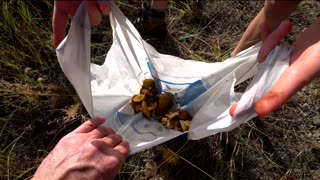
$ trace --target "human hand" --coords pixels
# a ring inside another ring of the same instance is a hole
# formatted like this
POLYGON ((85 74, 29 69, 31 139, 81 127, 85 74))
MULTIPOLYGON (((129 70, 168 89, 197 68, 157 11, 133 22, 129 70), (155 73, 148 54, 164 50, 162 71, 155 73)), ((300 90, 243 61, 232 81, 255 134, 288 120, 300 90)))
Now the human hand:
MULTIPOLYGON (((57 48, 57 47, 64 38, 65 37, 68 18, 68 16, 74 16, 78 8, 82 1, 78 0, 71 0, 67 1, 59 0, 55 0, 54 2, 53 21, 52 19, 53 35, 54 47, 57 48)), ((89 18, 91 25, 94 26, 100 24, 102 15, 108 15, 110 11, 110 7, 107 1, 99 0, 95 1, 91 0, 92 1, 86 1, 86 5, 88 10, 89 18)))
POLYGON ((33 179, 113 179, 120 170, 124 162, 125 158, 127 158, 129 153, 129 144, 125 141, 110 128, 104 127, 100 125, 106 120, 99 118, 94 118, 96 119, 88 120, 76 129, 62 138, 56 146, 42 162, 34 175, 33 179))
MULTIPOLYGON (((320 19, 319 19, 311 25, 298 39, 294 44, 295 49, 291 56, 290 60, 290 64, 289 68, 285 71, 272 89, 263 97, 259 100, 255 106, 256 113, 260 116, 266 116, 279 108, 287 102, 291 96, 295 95, 299 90, 309 83, 314 79, 319 76, 320 72, 320 37, 319 33, 320 27, 320 19)), ((266 26, 263 26, 260 33, 263 44, 257 58, 258 62, 263 62, 272 49, 290 32, 291 28, 291 24, 287 21, 281 23, 277 29, 271 33, 266 26)), ((230 113, 232 117, 236 108, 237 103, 230 108, 230 113)))

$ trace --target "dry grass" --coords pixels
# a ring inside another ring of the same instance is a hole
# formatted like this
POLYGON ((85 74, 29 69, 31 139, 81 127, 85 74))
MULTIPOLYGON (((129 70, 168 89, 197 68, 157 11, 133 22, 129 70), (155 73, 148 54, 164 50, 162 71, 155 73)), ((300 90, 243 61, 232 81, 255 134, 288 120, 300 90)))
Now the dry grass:
MULTIPOLYGON (((88 116, 74 90, 63 74, 57 62, 51 42, 51 22, 52 2, 48 0, 42 1, 31 0, 26 1, 0 0, 0 77, 0 179, 27 179, 31 177, 41 160, 54 146, 61 137, 84 121, 88 116)), ((256 118, 231 132, 218 134, 198 141, 189 141, 182 137, 177 138, 158 146, 132 156, 128 159, 117 179, 289 179, 294 177, 300 179, 320 179, 319 127, 313 125, 312 121, 320 118, 320 83, 318 79, 302 90, 284 106, 268 118, 256 118)), ((263 2, 259 1, 212 1, 208 0, 203 2, 203 7, 198 12, 192 2, 180 2, 172 1, 168 10, 167 23, 170 37, 164 41, 149 40, 160 52, 176 55, 186 59, 194 59, 209 62, 223 61, 233 49, 248 24, 262 6, 263 2)), ((293 42, 297 35, 319 15, 320 5, 314 1, 305 1, 290 18, 294 25, 293 31, 287 39, 287 43, 293 42)), ((107 17, 100 26, 92 30, 92 61, 102 63, 112 41, 107 17)), ((128 1, 117 1, 118 5, 131 20, 135 18, 139 6, 136 2, 128 1)))

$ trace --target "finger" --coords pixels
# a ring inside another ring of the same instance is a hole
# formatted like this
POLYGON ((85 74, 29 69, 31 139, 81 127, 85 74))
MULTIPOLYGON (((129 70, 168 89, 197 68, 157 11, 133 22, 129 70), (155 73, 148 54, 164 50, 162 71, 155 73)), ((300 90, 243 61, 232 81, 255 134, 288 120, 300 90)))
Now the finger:
POLYGON ((110 128, 103 126, 97 126, 95 129, 90 132, 90 136, 93 138, 102 138, 111 134, 115 134, 114 130, 110 128))
POLYGON ((87 7, 90 21, 91 25, 91 26, 95 26, 99 24, 100 24, 101 20, 101 14, 100 10, 96 1, 87 1, 87 7))
POLYGON ((271 33, 269 35, 264 41, 262 46, 259 52, 257 59, 258 62, 260 63, 264 61, 268 55, 277 44, 291 31, 292 27, 290 22, 288 21, 283 21, 278 27, 277 29, 276 29, 271 33))
POLYGON ((74 130, 72 133, 88 133, 92 131, 97 128, 97 127, 105 122, 105 119, 101 118, 94 118, 92 119, 87 121, 74 130))
POLYGON ((110 134, 102 138, 102 139, 108 146, 113 148, 114 147, 121 143, 122 139, 122 137, 120 135, 116 134, 110 134))
POLYGON ((265 41, 266 37, 267 38, 271 31, 270 30, 270 29, 267 24, 262 24, 260 28, 260 37, 262 41, 265 41))
POLYGON ((108 15, 110 13, 111 9, 110 4, 108 2, 104 1, 98 1, 98 5, 101 13, 104 15, 108 15))
POLYGON ((319 51, 320 47, 320 43, 317 44, 319 45, 310 47, 302 53, 299 57, 283 74, 269 93, 266 94, 256 105, 255 110, 259 116, 266 116, 280 107, 287 102, 289 98, 295 94, 304 86, 320 74, 320 62, 319 64, 320 55, 319 51))
POLYGON ((130 151, 128 142, 124 141, 121 142, 121 143, 114 147, 114 149, 121 153, 126 159, 129 155, 130 151))
MULTIPOLYGON (((53 34, 53 39, 54 47, 57 48, 58 46, 64 38, 66 33, 66 29, 67 25, 68 17, 67 13, 64 12, 55 6, 54 5, 53 18, 52 22, 53 34)), ((55 2, 56 4, 56 1, 55 2)))
POLYGON ((238 101, 236 104, 232 105, 230 109, 229 108, 229 113, 233 118, 235 110, 238 104, 238 101))

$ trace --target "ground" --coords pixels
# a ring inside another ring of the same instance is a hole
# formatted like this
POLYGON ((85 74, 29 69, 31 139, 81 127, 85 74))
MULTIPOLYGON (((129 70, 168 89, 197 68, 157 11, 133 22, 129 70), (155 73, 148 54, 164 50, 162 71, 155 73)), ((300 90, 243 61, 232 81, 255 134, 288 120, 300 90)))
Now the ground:
MULTIPOLYGON (((73 88, 61 71, 51 41, 51 24, 52 2, 48 0, 39 2, 35 0, 25 1, 7 1, 1 1, 0 28, 0 137, 0 179, 29 179, 41 161, 54 146, 60 138, 83 122, 89 117, 73 88)), ((217 134, 197 141, 189 141, 182 137, 177 138, 128 158, 117 179, 320 179, 320 130, 319 126, 320 114, 320 79, 318 78, 300 91, 284 106, 267 118, 255 118, 230 132, 217 134)), ((215 62, 224 60, 236 45, 248 24, 263 6, 263 2, 257 1, 217 1, 203 0, 198 10, 191 1, 180 2, 172 0, 167 13, 167 25, 169 37, 163 41, 146 38, 147 42, 153 45, 159 52, 178 56, 185 59, 192 59, 209 62, 215 62)), ((320 2, 311 1, 303 1, 295 12, 289 18, 293 25, 293 31, 285 40, 291 44, 297 37, 315 18, 319 17, 320 2)), ((92 30, 92 62, 101 63, 112 41, 107 16, 100 25, 92 30)), ((132 22, 137 16, 138 5, 134 0, 115 2, 132 22)))

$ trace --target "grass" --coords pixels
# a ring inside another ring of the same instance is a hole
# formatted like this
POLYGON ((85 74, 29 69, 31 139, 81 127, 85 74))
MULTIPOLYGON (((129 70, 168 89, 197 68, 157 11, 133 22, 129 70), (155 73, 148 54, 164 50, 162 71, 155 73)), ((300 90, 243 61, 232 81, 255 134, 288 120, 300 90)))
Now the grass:
MULTIPOLYGON (((0 179, 30 179, 41 161, 55 145, 59 139, 82 123, 88 116, 73 88, 61 71, 51 41, 51 28, 52 2, 48 0, 39 1, 35 0, 25 1, 4 0, 0 2, 1 13, 0 18, 0 154, 0 179)), ((177 138, 128 158, 117 179, 278 179, 320 179, 320 160, 318 147, 319 133, 319 127, 313 125, 311 121, 320 117, 320 91, 320 83, 319 79, 303 89, 284 106, 267 118, 256 118, 249 122, 230 132, 217 134, 197 141, 189 141, 182 137, 177 138)), ((212 1, 206 0, 201 9, 197 10, 193 2, 185 2, 171 1, 168 11, 167 24, 170 37, 164 41, 147 40, 160 52, 175 55, 187 59, 194 59, 209 62, 216 62, 224 60, 233 49, 248 24, 262 6, 263 2, 255 1, 212 1)), ((293 42, 297 35, 318 16, 320 5, 314 1, 304 1, 290 18, 295 27, 286 42, 293 42)), ((92 31, 92 62, 102 63, 112 41, 108 18, 104 18, 101 26, 95 27, 92 31)), ((115 1, 131 21, 136 18, 139 4, 129 1, 115 1)))

